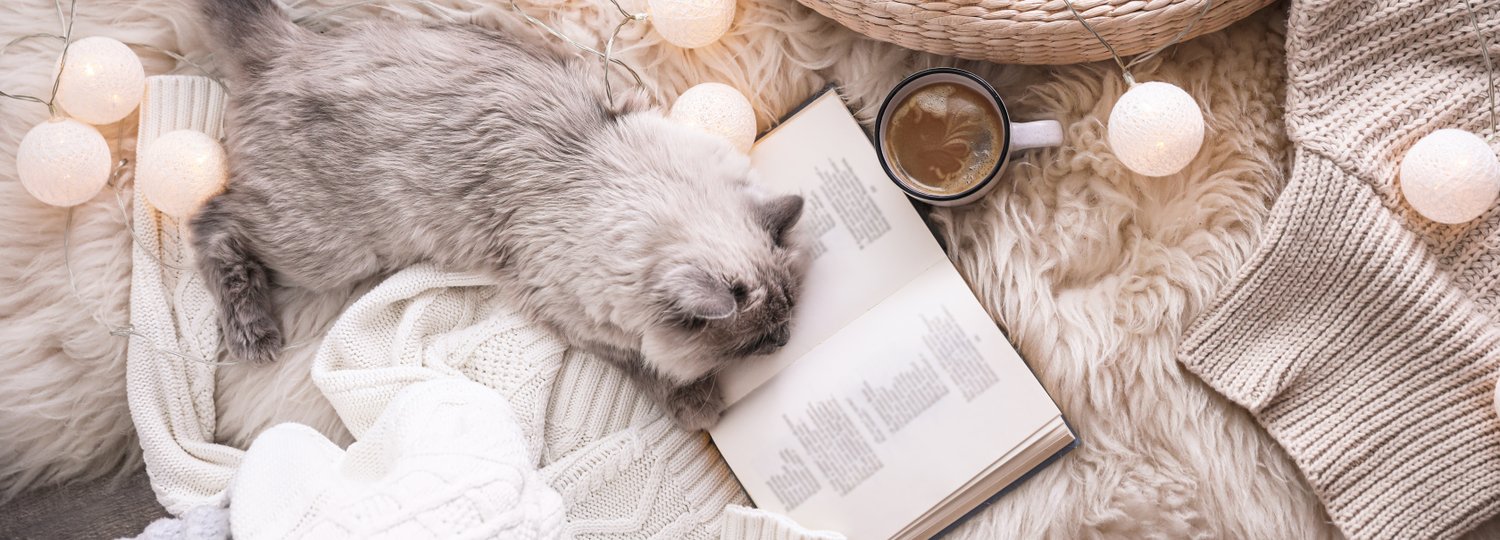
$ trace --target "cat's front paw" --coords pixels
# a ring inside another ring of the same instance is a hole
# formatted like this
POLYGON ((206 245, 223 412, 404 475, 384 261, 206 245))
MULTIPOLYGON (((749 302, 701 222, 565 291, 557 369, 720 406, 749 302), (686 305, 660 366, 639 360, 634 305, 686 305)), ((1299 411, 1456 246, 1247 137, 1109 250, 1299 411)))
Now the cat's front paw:
POLYGON ((279 328, 273 321, 242 321, 231 330, 225 333, 226 343, 231 359, 237 362, 262 364, 274 362, 282 351, 284 339, 279 328))
POLYGON ((725 406, 722 396, 718 389, 714 377, 707 377, 691 384, 673 389, 667 399, 665 405, 678 426, 691 431, 707 429, 718 422, 725 406))

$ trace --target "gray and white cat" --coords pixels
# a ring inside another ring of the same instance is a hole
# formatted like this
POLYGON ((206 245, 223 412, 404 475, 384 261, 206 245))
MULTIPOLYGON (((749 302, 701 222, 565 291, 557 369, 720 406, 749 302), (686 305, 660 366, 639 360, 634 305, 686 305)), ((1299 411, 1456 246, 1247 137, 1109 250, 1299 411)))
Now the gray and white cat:
POLYGON ((217 302, 228 350, 234 359, 272 362, 284 345, 270 291, 273 285, 325 289, 419 262, 494 275, 513 304, 577 346, 624 367, 682 426, 699 429, 715 423, 723 406, 714 378, 723 367, 784 346, 805 258, 794 230, 804 203, 798 196, 771 196, 759 190, 746 158, 725 141, 670 122, 636 95, 616 111, 606 106, 597 64, 522 43, 507 35, 467 25, 428 26, 371 21, 322 35, 293 25, 273 0, 204 0, 204 10, 217 35, 217 56, 233 84, 227 122, 231 177, 228 190, 207 203, 190 222, 199 268, 217 302))

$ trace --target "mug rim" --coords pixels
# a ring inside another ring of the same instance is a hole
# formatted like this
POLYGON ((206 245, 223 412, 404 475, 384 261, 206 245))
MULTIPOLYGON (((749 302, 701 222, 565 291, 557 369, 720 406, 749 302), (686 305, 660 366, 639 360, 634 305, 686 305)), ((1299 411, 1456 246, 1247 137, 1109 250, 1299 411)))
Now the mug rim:
POLYGON ((970 71, 952 67, 935 67, 921 70, 907 76, 888 92, 876 116, 875 132, 877 157, 888 178, 909 195, 920 200, 943 202, 957 201, 974 195, 989 186, 999 175, 1003 167, 1007 164, 1012 142, 1011 137, 1012 124, 1006 105, 991 84, 970 71), (912 187, 892 170, 884 147, 885 135, 883 129, 886 122, 886 112, 894 99, 904 88, 921 79, 938 74, 949 74, 964 77, 976 83, 986 92, 999 111, 1005 138, 1000 155, 990 173, 981 180, 962 192, 948 195, 936 195, 920 191, 912 187))

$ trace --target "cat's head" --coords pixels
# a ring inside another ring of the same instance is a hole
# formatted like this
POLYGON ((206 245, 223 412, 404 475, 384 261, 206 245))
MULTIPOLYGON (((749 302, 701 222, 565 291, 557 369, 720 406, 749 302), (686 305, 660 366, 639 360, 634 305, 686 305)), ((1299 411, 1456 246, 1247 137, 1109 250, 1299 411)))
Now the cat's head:
POLYGON ((747 196, 746 225, 735 230, 719 229, 721 237, 692 246, 678 246, 675 256, 662 259, 654 270, 649 296, 661 314, 653 328, 647 330, 643 343, 643 354, 653 364, 656 369, 683 382, 724 366, 716 365, 741 358, 772 353, 785 346, 792 334, 791 316, 796 305, 807 258, 794 229, 805 204, 800 196, 787 195, 760 200, 747 196))
POLYGON ((662 159, 672 165, 652 168, 658 175, 683 177, 662 181, 662 210, 652 217, 660 225, 642 295, 655 315, 652 325, 643 330, 642 353, 650 368, 681 383, 691 381, 743 358, 775 352, 787 343, 793 331, 791 320, 808 260, 805 239, 797 227, 805 206, 802 196, 771 194, 761 187, 748 158, 714 137, 663 127, 658 137, 672 139, 662 159))

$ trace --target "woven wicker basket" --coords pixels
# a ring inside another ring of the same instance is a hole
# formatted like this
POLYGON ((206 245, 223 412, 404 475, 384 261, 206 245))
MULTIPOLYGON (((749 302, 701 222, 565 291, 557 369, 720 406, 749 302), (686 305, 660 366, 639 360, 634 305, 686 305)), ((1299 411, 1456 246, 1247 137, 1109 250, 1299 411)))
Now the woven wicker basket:
MULTIPOLYGON (((1062 0, 798 0, 805 5, 866 36, 921 51, 969 59, 1018 64, 1066 64, 1109 59, 1108 50, 1080 24, 1062 0)), ((1171 41, 1203 8, 1205 0, 1074 0, 1074 7, 1123 57, 1147 52, 1171 41)), ((1217 0, 1184 39, 1216 31, 1269 4, 1275 0, 1217 0)))

